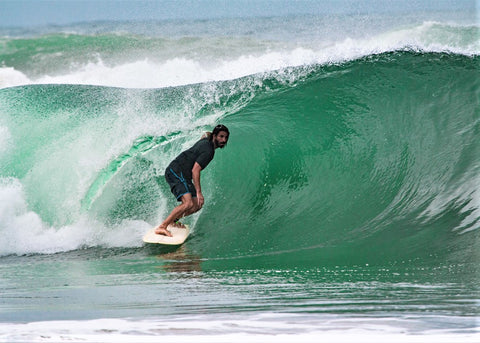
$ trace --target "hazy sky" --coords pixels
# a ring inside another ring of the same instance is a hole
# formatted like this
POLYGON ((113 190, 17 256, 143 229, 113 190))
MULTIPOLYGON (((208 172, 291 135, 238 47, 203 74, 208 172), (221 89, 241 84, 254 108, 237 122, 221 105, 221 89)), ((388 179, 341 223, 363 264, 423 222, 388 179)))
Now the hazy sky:
POLYGON ((301 1, 268 0, 140 0, 0 0, 0 26, 30 26, 50 24, 65 24, 77 22, 101 20, 137 20, 160 19, 177 19, 181 18, 192 19, 212 18, 230 16, 240 16, 275 15, 287 13, 309 13, 319 7, 318 1, 307 0, 301 1))
POLYGON ((305 14, 362 12, 367 11, 381 12, 390 10, 397 12, 404 10, 418 11, 425 10, 429 8, 448 9, 471 7, 474 12, 480 0, 313 0, 0 0, 0 27, 20 27, 46 25, 50 24, 59 25, 89 21, 104 20, 205 19, 222 17, 271 16, 276 16, 284 14, 305 14))

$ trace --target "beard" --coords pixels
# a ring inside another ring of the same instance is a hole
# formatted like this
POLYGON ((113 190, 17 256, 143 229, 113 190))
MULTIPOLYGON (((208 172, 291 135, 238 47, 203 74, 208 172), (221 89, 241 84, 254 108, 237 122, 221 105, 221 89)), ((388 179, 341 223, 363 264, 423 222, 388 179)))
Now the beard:
POLYGON ((214 143, 216 147, 223 149, 226 145, 226 143, 219 142, 217 139, 214 139, 214 143))

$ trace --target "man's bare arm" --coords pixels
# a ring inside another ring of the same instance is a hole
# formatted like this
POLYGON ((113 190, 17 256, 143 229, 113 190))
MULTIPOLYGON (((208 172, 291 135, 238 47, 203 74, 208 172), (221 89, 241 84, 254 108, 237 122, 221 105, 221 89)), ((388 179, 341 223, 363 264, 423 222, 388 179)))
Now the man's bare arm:
POLYGON ((195 163, 192 170, 192 177, 195 189, 196 189, 198 205, 201 209, 204 203, 204 199, 203 195, 201 191, 200 174, 202 168, 196 161, 195 163))

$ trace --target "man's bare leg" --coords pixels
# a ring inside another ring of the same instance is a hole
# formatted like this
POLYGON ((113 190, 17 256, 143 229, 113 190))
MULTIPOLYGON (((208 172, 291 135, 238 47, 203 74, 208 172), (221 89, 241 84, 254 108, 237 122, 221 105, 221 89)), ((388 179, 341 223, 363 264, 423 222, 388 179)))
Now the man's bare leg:
POLYGON ((155 232, 156 234, 165 235, 171 237, 173 236, 167 228, 169 225, 173 223, 176 218, 182 217, 185 211, 185 204, 182 202, 183 203, 174 208, 168 217, 156 228, 155 232))
POLYGON ((186 226, 180 222, 180 219, 184 217, 186 217, 197 212, 202 208, 200 206, 199 208, 196 198, 191 199, 193 200, 194 205, 184 213, 183 212, 183 216, 175 218, 172 224, 169 225, 171 225, 178 228, 186 228, 186 226))
POLYGON ((181 199, 182 203, 173 209, 169 216, 156 228, 155 232, 156 234, 165 235, 171 237, 172 235, 167 228, 170 224, 174 223, 175 220, 189 215, 198 211, 199 209, 193 200, 192 195, 188 193, 183 195, 181 199))

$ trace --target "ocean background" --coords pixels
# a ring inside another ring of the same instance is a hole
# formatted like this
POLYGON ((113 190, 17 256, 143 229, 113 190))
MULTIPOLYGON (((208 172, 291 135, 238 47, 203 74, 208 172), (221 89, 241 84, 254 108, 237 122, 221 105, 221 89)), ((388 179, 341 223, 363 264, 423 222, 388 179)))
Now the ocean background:
POLYGON ((267 341, 444 342, 478 342, 480 338, 480 42, 479 1, 328 0, 324 1, 249 0, 159 1, 0 1, 0 342, 263 342, 267 341), (165 165, 219 122, 230 127, 230 141, 201 175, 206 202, 202 211, 186 220, 194 231, 184 245, 172 248, 144 245, 140 237, 150 228, 160 223, 176 203, 163 178, 165 165))

